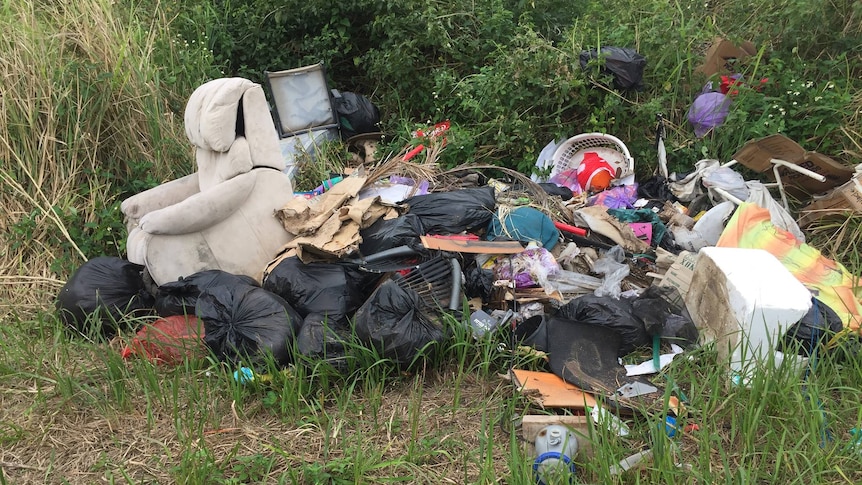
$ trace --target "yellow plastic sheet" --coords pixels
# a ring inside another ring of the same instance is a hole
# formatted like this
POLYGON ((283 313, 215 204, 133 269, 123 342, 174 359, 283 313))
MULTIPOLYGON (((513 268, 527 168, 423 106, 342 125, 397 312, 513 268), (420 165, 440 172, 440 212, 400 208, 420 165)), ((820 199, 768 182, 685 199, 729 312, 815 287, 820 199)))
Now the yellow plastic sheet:
POLYGON ((816 249, 798 240, 790 233, 773 225, 768 210, 751 203, 743 203, 737 209, 720 237, 717 246, 762 249, 772 254, 807 288, 822 302, 832 308, 841 319, 846 329, 858 332, 862 323, 862 304, 857 293, 859 289, 859 279, 851 274, 842 264, 826 258, 816 249))

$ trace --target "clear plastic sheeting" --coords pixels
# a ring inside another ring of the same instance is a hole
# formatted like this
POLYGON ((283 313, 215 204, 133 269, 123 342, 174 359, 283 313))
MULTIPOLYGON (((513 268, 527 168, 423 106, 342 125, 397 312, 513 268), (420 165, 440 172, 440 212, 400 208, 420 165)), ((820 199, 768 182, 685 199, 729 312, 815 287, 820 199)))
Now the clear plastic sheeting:
POLYGON ((625 254, 621 246, 613 246, 604 256, 600 258, 594 263, 592 271, 599 274, 603 274, 604 278, 600 286, 594 290, 594 295, 598 297, 609 296, 615 299, 619 299, 621 292, 621 282, 630 274, 630 267, 625 262, 625 254))

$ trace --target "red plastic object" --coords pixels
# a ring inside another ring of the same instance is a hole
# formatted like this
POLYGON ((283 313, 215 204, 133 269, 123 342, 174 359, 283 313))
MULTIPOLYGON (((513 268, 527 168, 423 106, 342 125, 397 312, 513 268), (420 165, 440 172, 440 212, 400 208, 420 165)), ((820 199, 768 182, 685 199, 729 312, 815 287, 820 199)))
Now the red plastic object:
POLYGON ((411 150, 404 156, 403 161, 408 161, 418 154, 419 153, 425 148, 424 145, 420 144, 411 150))
POLYGON ((555 227, 559 230, 580 236, 585 237, 587 236, 587 231, 586 229, 559 222, 554 222, 555 227))
POLYGON ((130 344, 121 351, 122 358, 127 359, 135 355, 147 358, 157 364, 176 365, 182 362, 184 358, 193 358, 204 354, 203 338, 204 334, 203 322, 196 317, 179 315, 166 317, 146 326, 140 330, 130 344))

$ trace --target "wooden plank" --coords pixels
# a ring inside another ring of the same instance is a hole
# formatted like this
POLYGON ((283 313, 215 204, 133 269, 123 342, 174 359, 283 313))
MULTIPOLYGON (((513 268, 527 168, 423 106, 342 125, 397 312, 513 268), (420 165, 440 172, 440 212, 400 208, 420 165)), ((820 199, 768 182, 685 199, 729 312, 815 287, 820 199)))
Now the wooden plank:
POLYGON ((565 381, 553 373, 545 372, 539 372, 517 369, 512 369, 513 383, 520 392, 534 399, 544 408, 554 408, 583 409, 596 406, 596 400, 592 395, 565 381))
POLYGON ((524 251, 524 247, 518 241, 485 241, 473 239, 455 239, 443 238, 432 236, 421 236, 420 239, 422 243, 427 249, 478 254, 516 254, 524 251))

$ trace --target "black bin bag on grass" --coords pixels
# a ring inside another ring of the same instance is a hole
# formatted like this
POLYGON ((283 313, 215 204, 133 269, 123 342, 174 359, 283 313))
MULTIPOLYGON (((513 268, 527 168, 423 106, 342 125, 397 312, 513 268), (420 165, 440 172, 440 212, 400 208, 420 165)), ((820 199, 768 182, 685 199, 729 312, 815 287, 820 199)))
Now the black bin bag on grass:
POLYGON ((289 257, 280 262, 264 279, 263 288, 282 297, 304 318, 313 313, 326 318, 332 325, 346 325, 348 317, 361 306, 370 292, 380 275, 363 272, 354 265, 343 263, 304 263, 296 257, 289 257))
POLYGON ((364 305, 355 314, 355 332, 359 340, 377 349, 384 357, 404 366, 408 366, 418 360, 417 357, 431 357, 445 337, 445 333, 442 324, 431 314, 423 310, 423 304, 418 294, 413 290, 400 287, 395 281, 387 280, 375 291, 364 305))
POLYGON ((346 140, 356 135, 361 134, 375 132, 379 131, 378 123, 380 122, 380 117, 379 108, 365 96, 357 93, 342 91, 343 92, 334 91, 333 100, 334 105, 339 118, 341 135, 343 139, 346 140))
POLYGON ((496 204, 494 187, 484 187, 461 189, 448 192, 440 192, 412 197, 400 202, 408 206, 408 213, 418 216, 427 234, 456 234, 474 229, 487 227, 495 211, 496 204))
POLYGON ((182 278, 178 280, 161 285, 155 299, 155 309, 159 316, 164 317, 178 315, 194 315, 196 303, 201 292, 211 287, 222 286, 250 285, 257 286, 256 282, 253 278, 243 275, 237 275, 219 270, 205 270, 182 278))
POLYGON ((205 333, 204 342, 220 360, 233 363, 245 363, 251 365, 265 363, 267 354, 271 354, 275 362, 280 365, 292 363, 292 353, 294 341, 302 323, 302 318, 283 298, 260 287, 249 285, 237 285, 235 286, 218 286, 204 290, 199 296, 196 307, 196 315, 203 321, 205 333))
POLYGON ((57 297, 56 308, 61 319, 67 326, 88 335, 95 328, 88 328, 88 316, 94 313, 98 315, 98 319, 89 320, 89 324, 101 325, 100 332, 107 337, 113 336, 118 331, 118 322, 125 316, 140 316, 152 313, 154 298, 145 288, 142 274, 144 267, 116 257, 101 256, 91 259, 80 266, 61 289, 57 297))
POLYGON ((639 347, 648 345, 652 342, 645 329, 643 321, 635 315, 631 301, 624 298, 616 299, 609 296, 599 297, 589 294, 574 299, 560 308, 556 314, 561 317, 575 322, 607 327, 616 331, 621 337, 619 356, 624 356, 639 347))

